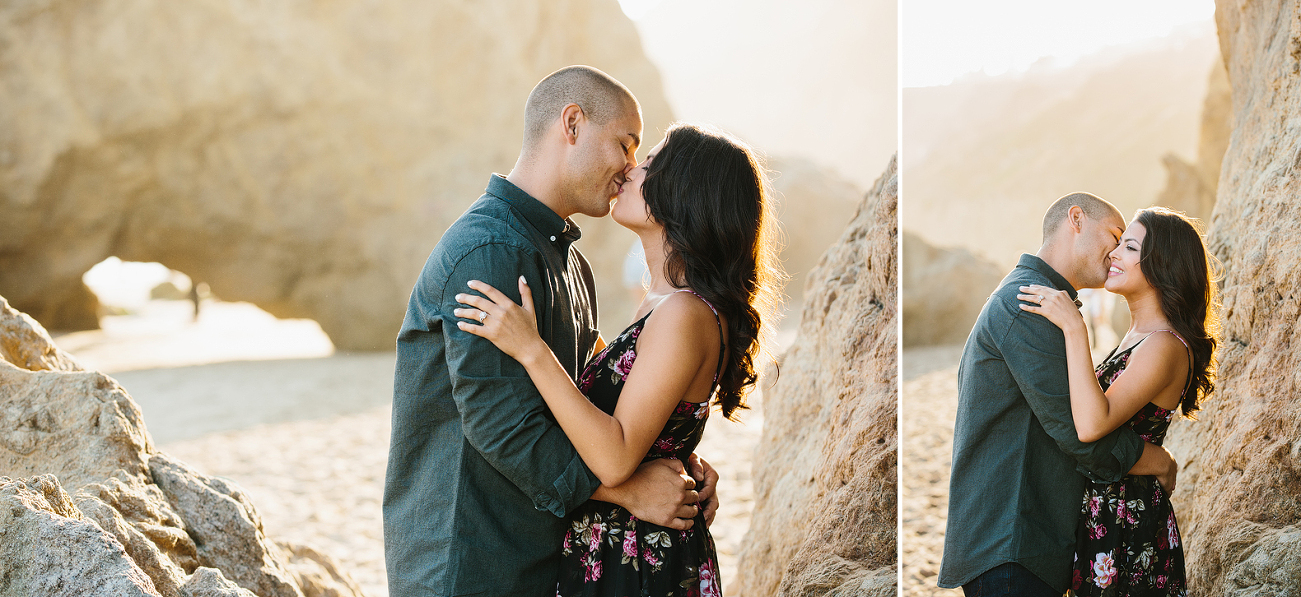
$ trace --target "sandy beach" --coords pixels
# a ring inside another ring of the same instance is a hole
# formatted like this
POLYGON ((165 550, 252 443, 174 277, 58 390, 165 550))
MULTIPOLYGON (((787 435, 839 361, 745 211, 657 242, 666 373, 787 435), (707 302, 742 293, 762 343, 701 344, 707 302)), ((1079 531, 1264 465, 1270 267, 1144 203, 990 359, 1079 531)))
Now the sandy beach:
POLYGON ((961 597, 961 589, 949 590, 939 588, 937 584, 943 547, 952 449, 953 428, 957 405, 957 368, 962 346, 939 346, 903 350, 903 377, 901 407, 903 437, 900 462, 903 468, 900 509, 902 521, 902 594, 911 597, 961 597))
MULTIPOLYGON (((102 330, 57 335, 56 341, 86 366, 113 375, 141 406, 148 429, 159 449, 180 458, 204 473, 232 478, 251 495, 269 537, 311 545, 335 558, 370 597, 388 596, 383 557, 381 504, 389 435, 393 353, 337 354, 314 321, 278 320, 248 304, 206 301, 197 321, 192 321, 189 302, 152 300, 130 315, 104 317, 102 330)), ((715 415, 697 452, 720 471, 721 508, 711 529, 718 548, 725 591, 735 576, 740 543, 748 527, 752 503, 750 459, 762 431, 762 413, 757 396, 739 424, 715 415)))

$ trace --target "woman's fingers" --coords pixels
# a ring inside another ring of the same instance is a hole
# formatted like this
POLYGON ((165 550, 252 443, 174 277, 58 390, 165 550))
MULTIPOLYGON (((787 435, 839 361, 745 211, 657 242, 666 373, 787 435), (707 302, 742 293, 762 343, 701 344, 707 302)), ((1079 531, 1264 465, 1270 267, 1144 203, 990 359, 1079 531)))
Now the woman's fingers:
POLYGON ((531 314, 535 312, 530 290, 527 282, 524 276, 520 276, 519 281, 519 289, 522 302, 522 307, 531 314))
POLYGON ((472 280, 467 283, 469 287, 482 293, 495 304, 501 306, 508 306, 516 304, 511 299, 489 284, 476 280, 472 280))
POLYGON ((454 298, 459 303, 471 306, 478 310, 490 313, 492 313, 492 308, 498 305, 487 298, 476 295, 466 293, 456 294, 454 298))
POLYGON ((453 310, 453 315, 459 318, 470 319, 482 323, 486 318, 487 312, 477 309, 459 308, 453 310))
POLYGON ((484 337, 484 328, 482 325, 478 325, 462 321, 457 321, 457 327, 461 330, 476 336, 484 337))

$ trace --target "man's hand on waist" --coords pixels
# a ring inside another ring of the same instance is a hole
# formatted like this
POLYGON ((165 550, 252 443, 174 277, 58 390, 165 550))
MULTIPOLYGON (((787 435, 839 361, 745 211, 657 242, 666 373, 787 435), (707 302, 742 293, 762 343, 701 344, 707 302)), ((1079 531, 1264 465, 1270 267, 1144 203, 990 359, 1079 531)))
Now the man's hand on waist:
MULTIPOLYGON (((686 472, 681 462, 674 459, 661 459, 641 464, 631 478, 615 487, 602 486, 592 495, 592 499, 609 502, 622 506, 639 519, 655 524, 680 530, 691 529, 701 496, 695 489, 696 483, 686 472)), ((713 476, 716 482, 716 472, 713 476)))

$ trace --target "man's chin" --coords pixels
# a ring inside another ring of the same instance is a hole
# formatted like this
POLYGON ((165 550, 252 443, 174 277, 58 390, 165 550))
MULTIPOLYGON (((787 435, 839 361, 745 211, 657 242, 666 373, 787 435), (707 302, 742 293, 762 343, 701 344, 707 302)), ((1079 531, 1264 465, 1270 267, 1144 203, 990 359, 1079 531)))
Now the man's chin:
POLYGON ((612 207, 611 203, 608 201, 598 206, 594 206, 579 213, 594 218, 603 218, 610 214, 612 207))

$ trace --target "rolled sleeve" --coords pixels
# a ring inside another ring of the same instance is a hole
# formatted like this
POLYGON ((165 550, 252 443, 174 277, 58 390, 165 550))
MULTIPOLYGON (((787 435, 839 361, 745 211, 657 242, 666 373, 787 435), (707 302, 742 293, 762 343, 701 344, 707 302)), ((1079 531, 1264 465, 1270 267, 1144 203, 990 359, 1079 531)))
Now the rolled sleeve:
POLYGON ((1039 315, 1022 312, 1014 300, 1009 307, 1015 310, 1003 341, 1002 352, 1014 379, 1038 421, 1063 452, 1076 461, 1078 472, 1096 482, 1114 482, 1122 478, 1141 456, 1143 443, 1136 433, 1123 425, 1096 442, 1086 443, 1080 441, 1072 418, 1064 338, 1062 331, 1049 320, 1039 315))
MULTIPOLYGON (((487 340, 460 330, 452 310, 461 306, 454 298, 459 293, 474 293, 466 284, 472 279, 488 283, 519 304, 518 277, 523 274, 532 289, 544 288, 541 265, 521 248, 505 244, 489 244, 472 250, 454 266, 439 298, 438 316, 443 319, 445 350, 453 398, 459 412, 464 436, 489 464, 529 497, 536 508, 562 517, 589 498, 600 482, 583 463, 567 437, 551 416, 543 400, 523 367, 487 340)), ((545 316, 546 297, 533 290, 540 317, 545 316)))

